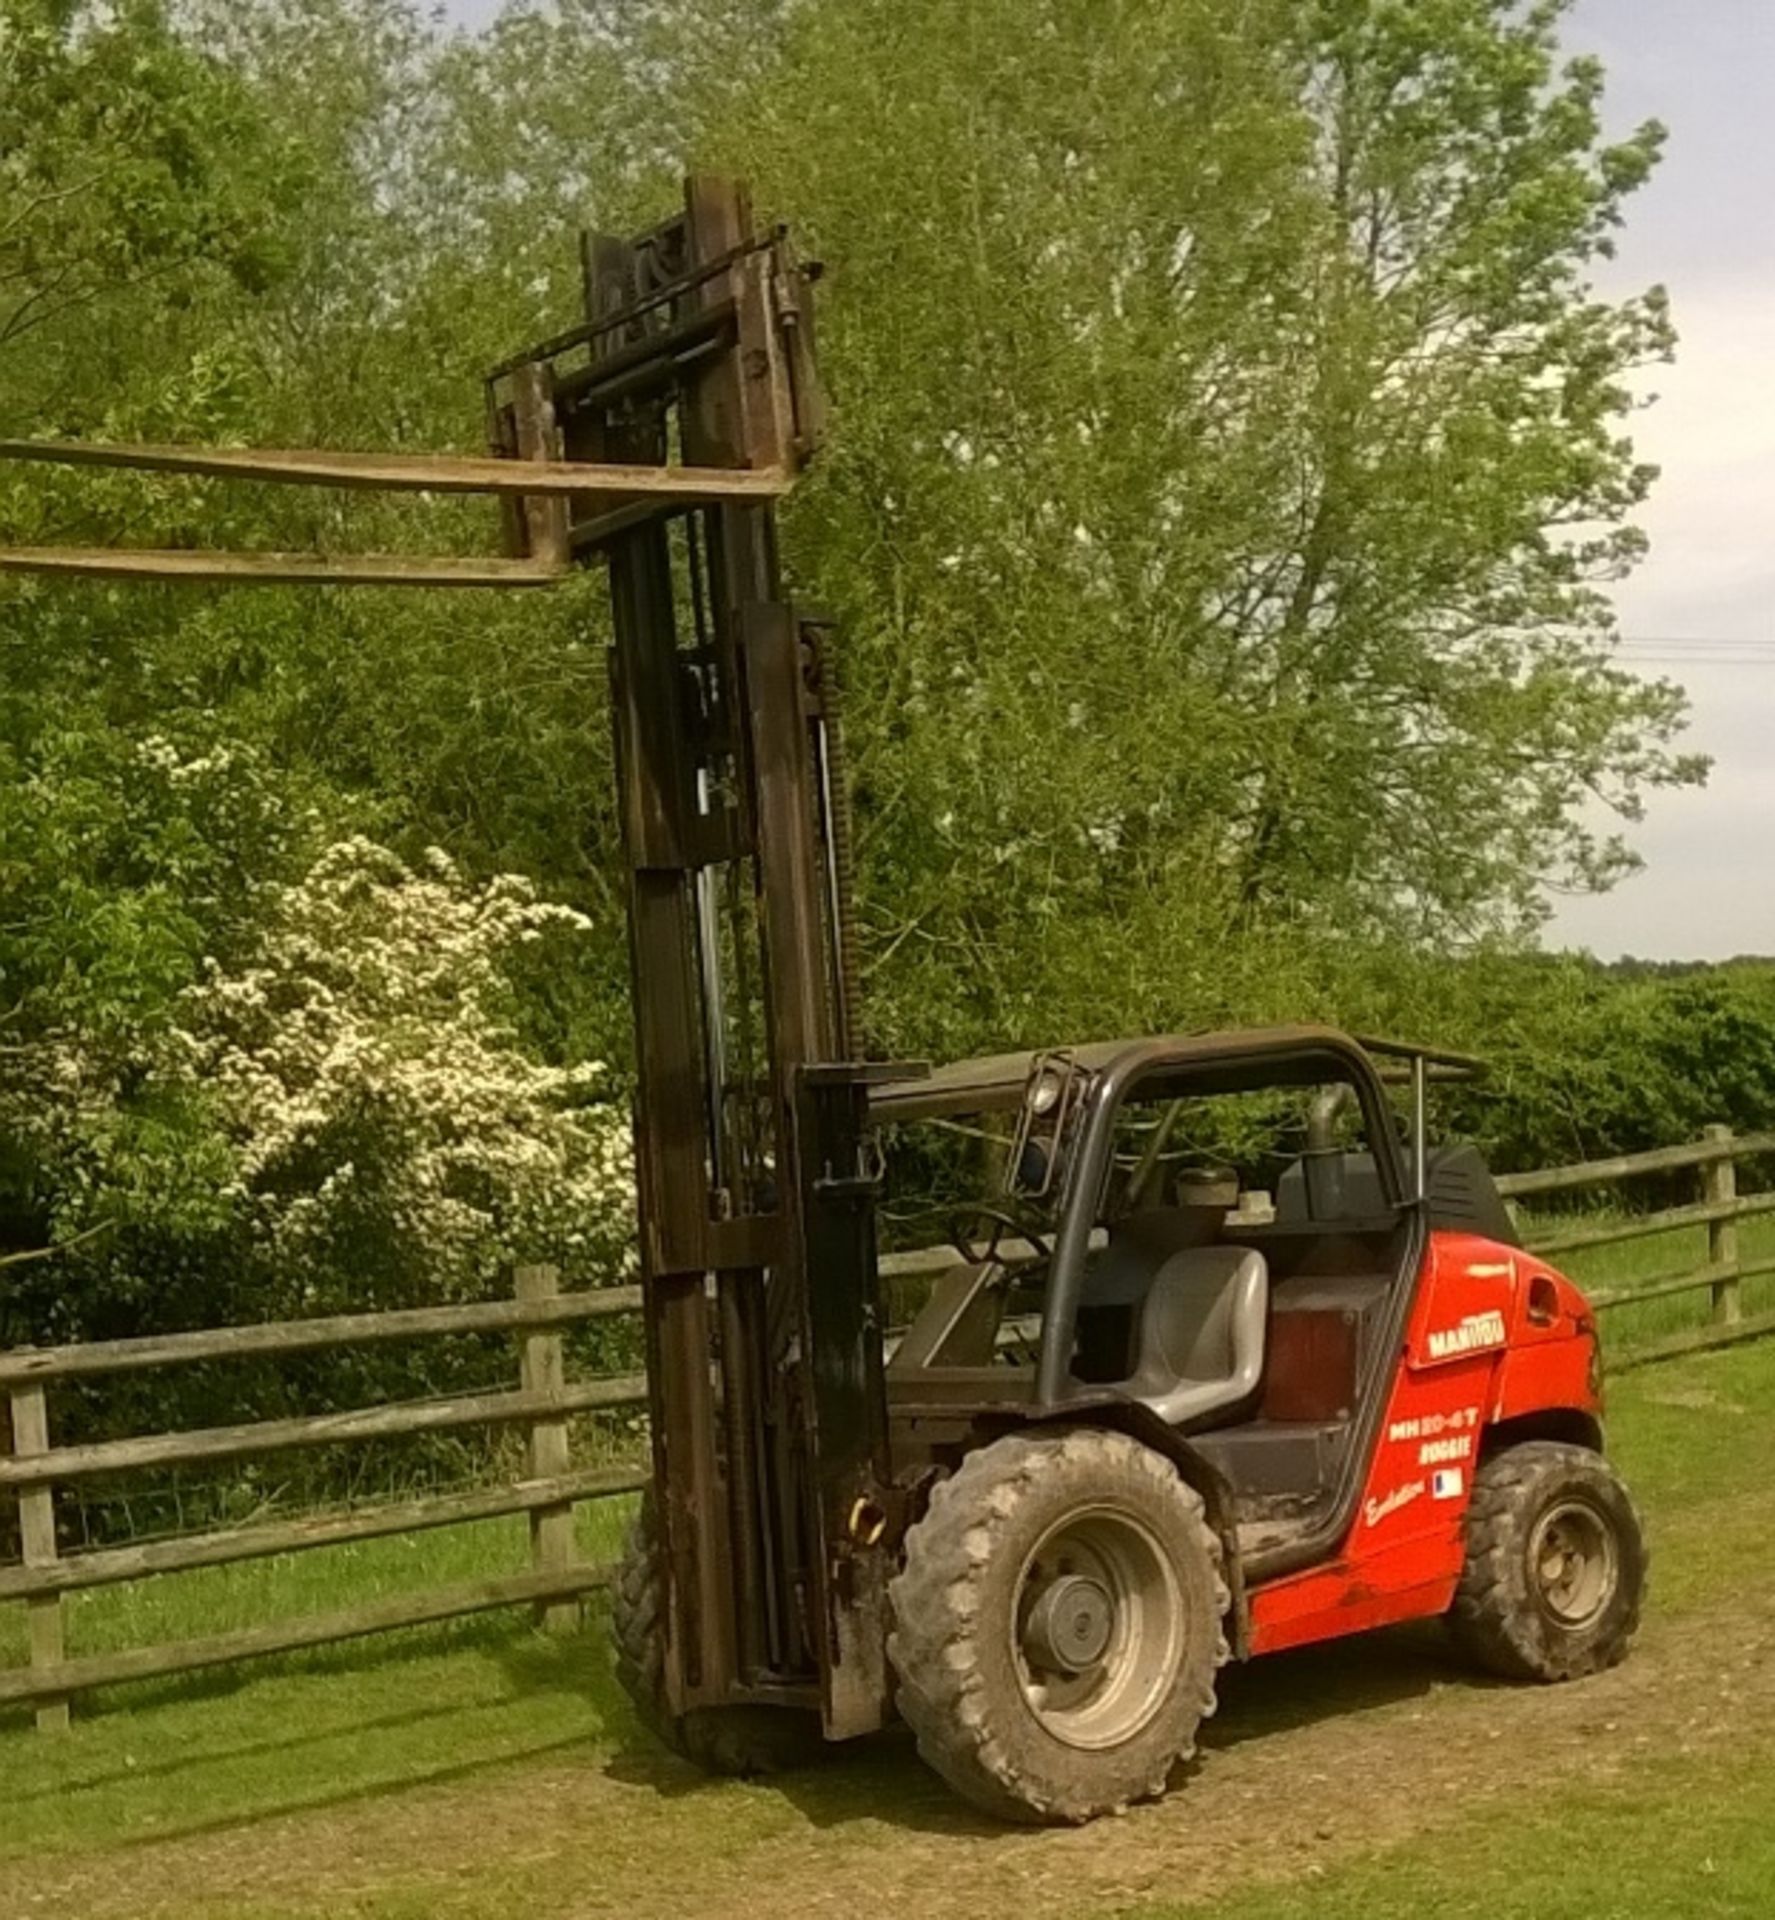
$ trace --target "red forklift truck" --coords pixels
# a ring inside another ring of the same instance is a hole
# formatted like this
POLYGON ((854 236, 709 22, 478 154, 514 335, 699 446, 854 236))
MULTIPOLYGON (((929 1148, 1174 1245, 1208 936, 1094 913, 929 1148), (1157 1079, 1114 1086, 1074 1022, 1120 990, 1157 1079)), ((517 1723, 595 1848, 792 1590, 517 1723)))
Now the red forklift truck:
POLYGON ((1632 1504, 1603 1456, 1596 1321, 1577 1288, 1523 1250, 1477 1156, 1426 1144, 1426 1086, 1463 1062, 1315 1028, 1132 1039, 928 1070, 867 1059, 857 992, 850 816, 830 624, 786 595, 776 507, 822 441, 810 270, 732 182, 696 177, 672 217, 634 239, 586 236, 584 318, 491 371, 486 383, 491 457, 9 444, 0 455, 297 485, 489 493, 503 504, 504 550, 495 558, 42 549, 0 553, 0 570, 246 584, 545 590, 582 564, 609 571, 611 702, 634 981, 637 1167, 654 1476, 613 1606, 620 1671, 645 1720, 673 1746, 715 1769, 755 1770, 906 1720, 927 1759, 968 1798, 1009 1820, 1076 1823, 1162 1791, 1211 1708, 1222 1662, 1444 1614, 1487 1666, 1523 1679, 1572 1679, 1620 1659, 1637 1623, 1646 1558, 1632 1504), (878 1254, 878 1204, 894 1137, 969 1114, 998 1148, 952 1224, 955 1259, 891 1344, 878 1254), (1231 1137, 1257 1141, 1250 1182, 1214 1159, 1231 1137), (1411 1086, 1410 1124, 1395 1117, 1382 1068, 1411 1086), (1233 1102, 1230 1134, 1201 1103, 1233 1102))
POLYGON ((1471 1147, 1429 1148, 1425 1124, 1428 1081, 1474 1071, 1461 1057, 1307 1027, 1123 1041, 963 1065, 876 1089, 876 1124, 1009 1120, 1000 1193, 952 1218, 956 1257, 886 1367, 890 1452, 905 1517, 889 1592, 897 1701, 927 1760, 970 1799, 1008 1818, 1076 1821, 1161 1791, 1212 1706, 1222 1663, 1415 1619, 1448 1617, 1461 1643, 1490 1670, 1526 1681, 1575 1679, 1620 1659, 1637 1623, 1646 1559, 1632 1502, 1603 1456, 1596 1319, 1573 1284, 1524 1251, 1480 1157, 1471 1147), (1253 1110, 1269 1138, 1259 1151, 1275 1200, 1256 1205, 1230 1168, 1197 1162, 1188 1143, 1240 1132, 1215 1110, 1253 1110), (1387 1081, 1411 1089, 1410 1120, 1394 1112, 1387 1081))

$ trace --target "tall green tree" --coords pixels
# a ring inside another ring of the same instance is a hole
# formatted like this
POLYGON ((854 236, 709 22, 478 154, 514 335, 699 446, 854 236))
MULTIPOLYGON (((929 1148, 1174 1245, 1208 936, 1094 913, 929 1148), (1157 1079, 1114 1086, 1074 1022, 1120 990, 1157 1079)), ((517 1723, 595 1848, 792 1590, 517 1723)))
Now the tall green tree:
MULTIPOLYGON (((414 853, 443 842, 481 874, 518 866, 558 891, 594 893, 605 788, 602 659, 574 642, 590 584, 542 619, 385 595, 235 594, 9 580, 0 587, 0 1018, 0 1247, 29 1263, 0 1270, 0 1339, 201 1319, 264 1289, 236 1176, 202 1086, 155 1070, 193 984, 253 951, 267 915, 329 838, 364 827, 414 853), (583 816, 560 805, 575 790, 592 797, 583 816)), ((486 248, 475 258, 432 179, 440 34, 405 0, 50 7, 0 0, 7 160, 33 197, 17 204, 6 265, 24 316, 0 345, 0 413, 11 431, 119 439, 474 446, 483 429, 476 376, 494 353, 553 324, 545 298, 486 248), (40 291, 54 324, 28 324, 40 291)), ((222 547, 484 546, 493 522, 437 504, 341 500, 311 492, 9 469, 0 475, 0 511, 8 541, 222 547)), ((614 984, 619 932, 573 970, 527 953, 519 1024, 556 1054, 591 1055, 624 1015, 614 984)), ((273 1276, 301 1296, 315 1273, 273 1276)))
MULTIPOLYGON (((28 1256, 71 1225, 72 1189, 105 1186, 165 1211, 194 1197, 178 1180, 136 1178, 180 1130, 179 1116, 132 1098, 131 1056, 199 966, 245 919, 252 890, 300 836, 289 784, 260 754, 204 755, 215 729, 178 653, 182 609, 166 594, 122 595, 10 579, 0 592, 0 1248, 28 1256)), ((0 0, 0 417, 9 431, 155 437, 227 432, 238 423, 236 365, 225 322, 265 300, 290 270, 289 236, 302 190, 301 154, 272 129, 241 76, 187 41, 155 0, 96 7, 64 0, 0 0)), ((9 542, 192 538, 191 506, 124 483, 10 468, 0 478, 0 512, 9 542)))
MULTIPOLYGON (((147 288, 167 306, 187 302, 202 275, 218 271, 248 286, 264 286, 280 266, 275 225, 267 223, 250 99, 232 76, 175 34, 160 0, 125 0, 103 7, 86 0, 7 0, 0 7, 0 179, 6 192, 0 222, 0 354, 15 355, 27 344, 62 335, 74 317, 147 288)), ((39 372, 54 367, 56 356, 44 353, 34 363, 39 372)))
POLYGON ((1586 276, 1611 249, 1629 195, 1649 177, 1663 138, 1654 124, 1613 145, 1602 137, 1598 64, 1559 61, 1560 0, 1313 1, 1298 11, 1298 52, 1313 129, 1314 232, 1298 263, 1311 295, 1285 331, 1299 379, 1272 391, 1267 424, 1297 451, 1293 476, 1277 497, 1273 538, 1242 569, 1236 604, 1246 644, 1238 701, 1264 728, 1263 767, 1234 829, 1241 920, 1259 920, 1316 897, 1360 923, 1430 937, 1536 925, 1544 886, 1606 887, 1634 864, 1621 839, 1593 830, 1593 797, 1634 819, 1649 788, 1697 778, 1700 764, 1672 751, 1684 704, 1674 687, 1642 683, 1609 662, 1614 613, 1606 594, 1643 550, 1632 519, 1654 477, 1628 440, 1629 376, 1675 346, 1663 290, 1617 304, 1597 297, 1586 276))
POLYGON ((1340 945, 1532 936, 1548 886, 1606 887, 1633 864, 1595 804, 1633 819, 1650 791, 1702 775, 1679 747, 1683 696, 1613 665, 1608 589, 1641 551, 1632 519, 1653 477, 1630 446, 1631 374, 1673 347, 1664 296, 1607 302, 1589 278, 1659 152, 1659 129, 1605 140, 1596 64, 1561 60, 1558 0, 1184 0, 1184 4, 895 0, 756 8, 715 0, 516 9, 506 45, 527 58, 480 75, 550 130, 538 154, 502 152, 499 191, 535 207, 570 199, 572 130, 600 117, 566 77, 638 40, 624 101, 654 114, 660 160, 743 171, 828 261, 824 342, 837 428, 825 469, 795 509, 793 552, 807 587, 844 615, 863 791, 877 1002, 898 1041, 942 1048, 1113 1022, 1213 1019, 1330 998, 1340 945))

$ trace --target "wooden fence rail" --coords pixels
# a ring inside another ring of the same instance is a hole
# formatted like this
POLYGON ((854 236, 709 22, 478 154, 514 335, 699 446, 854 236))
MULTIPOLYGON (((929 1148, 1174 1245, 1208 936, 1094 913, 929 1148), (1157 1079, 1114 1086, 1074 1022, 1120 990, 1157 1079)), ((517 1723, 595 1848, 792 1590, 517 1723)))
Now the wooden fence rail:
POLYGON ((642 1300, 638 1286, 599 1291, 380 1313, 366 1313, 48 1348, 26 1348, 0 1354, 0 1386, 32 1381, 81 1378, 209 1360, 292 1354, 431 1336, 532 1328, 551 1328, 638 1312, 642 1300))
POLYGON ((1679 1170, 1747 1156, 1775 1154, 1775 1132, 1734 1136, 1728 1127, 1709 1128, 1701 1141, 1597 1161, 1501 1176, 1498 1185, 1507 1198, 1517 1199, 1593 1186, 1645 1175, 1679 1170))
POLYGON ((412 1596, 395 1597, 352 1608, 194 1639, 59 1662, 46 1672, 34 1666, 0 1673, 0 1706, 36 1702, 39 1727, 67 1726, 67 1696, 99 1687, 171 1675, 329 1644, 521 1604, 555 1605, 609 1584, 611 1568, 586 1565, 565 1573, 542 1571, 471 1583, 412 1596))
MULTIPOLYGON (((580 1597, 608 1583, 611 1570, 580 1559, 573 1525, 578 1503, 636 1492, 647 1476, 633 1466, 573 1465, 572 1416, 644 1406, 643 1375, 568 1381, 562 1330, 639 1311, 639 1287, 562 1294, 552 1268, 522 1268, 508 1300, 0 1352, 0 1394, 10 1406, 11 1452, 0 1452, 0 1491, 17 1498, 21 1560, 0 1568, 0 1600, 27 1608, 29 1664, 0 1672, 0 1706, 31 1704, 42 1728, 67 1726, 70 1697, 101 1686, 170 1675, 513 1606, 531 1606, 545 1628, 570 1626, 580 1597), (131 1544, 61 1552, 56 1532, 56 1491, 94 1478, 475 1426, 520 1429, 526 1443, 522 1473, 506 1483, 131 1544), (523 1514, 529 1523, 530 1571, 175 1643, 69 1658, 63 1597, 110 1584, 523 1514), (514 1336, 516 1388, 66 1447, 52 1443, 50 1392, 66 1383, 174 1366, 498 1332, 514 1336)), ((1497 1183, 1512 1204, 1694 1169, 1696 1200, 1626 1217, 1531 1224, 1529 1248, 1550 1258, 1686 1229, 1706 1229, 1707 1261, 1630 1285, 1588 1290, 1601 1312, 1691 1292, 1709 1295, 1708 1322, 1610 1356, 1632 1365, 1775 1332, 1775 1311, 1745 1316, 1742 1283, 1775 1272, 1775 1258, 1742 1258, 1738 1222, 1775 1212, 1775 1192, 1737 1193, 1738 1161, 1775 1154, 1775 1132, 1740 1136, 1712 1127, 1701 1141, 1584 1164, 1508 1175, 1497 1183)), ((882 1257, 886 1279, 934 1277, 962 1256, 941 1248, 882 1257)))
POLYGON ((1617 1218, 1553 1226, 1527 1234, 1529 1249, 1550 1259, 1576 1251, 1623 1244, 1682 1229, 1707 1228, 1707 1261, 1657 1274, 1628 1286, 1587 1289, 1592 1305, 1604 1312, 1685 1294, 1706 1292, 1710 1300, 1709 1322, 1626 1348, 1611 1357, 1619 1364, 1637 1365, 1775 1333, 1775 1313, 1744 1315, 1743 1282, 1775 1273, 1775 1257, 1743 1258, 1737 1224, 1744 1219, 1775 1212, 1775 1192, 1737 1193, 1738 1161, 1775 1154, 1775 1132, 1737 1135, 1725 1126, 1711 1126, 1700 1141, 1576 1165, 1501 1176, 1497 1184, 1510 1202, 1567 1194, 1635 1179, 1695 1170, 1699 1195, 1696 1202, 1617 1218))
POLYGON ((162 1676, 515 1605, 532 1605, 545 1628, 567 1628, 581 1595, 608 1582, 609 1568, 583 1563, 575 1542, 574 1511, 580 1502, 634 1492, 646 1476, 626 1467, 573 1467, 570 1422, 574 1415, 644 1407, 647 1382, 642 1374, 568 1382, 562 1329, 638 1310, 639 1288, 562 1294, 553 1268, 519 1269, 513 1299, 0 1353, 0 1392, 10 1405, 11 1451, 0 1455, 0 1490, 17 1494, 22 1552, 19 1564, 0 1568, 0 1601, 22 1601, 28 1612, 29 1665, 0 1673, 0 1705, 33 1702, 40 1728, 66 1727, 71 1695, 122 1681, 162 1676), (127 1545, 62 1553, 57 1542, 56 1490, 95 1478, 463 1428, 519 1428, 526 1438, 523 1475, 505 1484, 127 1545), (146 1576, 228 1564, 519 1514, 529 1519, 530 1572, 207 1637, 83 1658, 67 1657, 64 1595, 146 1576), (399 1341, 504 1331, 515 1335, 519 1378, 517 1388, 62 1447, 52 1442, 49 1393, 62 1383, 199 1362, 308 1353, 399 1341))

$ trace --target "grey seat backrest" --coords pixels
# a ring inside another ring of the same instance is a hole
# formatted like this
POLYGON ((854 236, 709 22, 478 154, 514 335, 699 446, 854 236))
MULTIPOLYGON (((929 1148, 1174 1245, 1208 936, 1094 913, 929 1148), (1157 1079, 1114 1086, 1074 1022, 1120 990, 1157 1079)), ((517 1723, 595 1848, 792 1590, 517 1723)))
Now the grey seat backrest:
POLYGON ((1238 1406, 1256 1392, 1262 1376, 1269 1297, 1268 1267, 1262 1255, 1251 1248, 1220 1245, 1179 1249, 1164 1259, 1141 1308, 1138 1368, 1120 1389, 1174 1426, 1238 1406))
POLYGON ((1106 1246, 1089 1261, 1081 1303, 1089 1307, 1134 1305, 1144 1300, 1167 1260, 1185 1249, 1199 1248, 1215 1241, 1226 1209, 1163 1207, 1142 1210, 1123 1218, 1110 1231, 1106 1246))

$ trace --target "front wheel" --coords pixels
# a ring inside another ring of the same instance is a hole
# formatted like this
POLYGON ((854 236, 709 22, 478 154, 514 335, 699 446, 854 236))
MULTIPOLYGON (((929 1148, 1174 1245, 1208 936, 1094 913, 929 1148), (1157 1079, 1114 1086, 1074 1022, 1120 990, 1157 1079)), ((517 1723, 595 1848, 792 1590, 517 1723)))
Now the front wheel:
POLYGON ((611 1624, 617 1676, 643 1724, 665 1745, 710 1773, 738 1777, 784 1772, 817 1763, 827 1753, 818 1715, 794 1709, 746 1704, 698 1708, 674 1715, 666 1704, 664 1676, 665 1642, 664 1591, 652 1494, 644 1494, 612 1592, 611 1624))
POLYGON ((963 1795, 996 1817, 1028 1823, 1078 1823, 1162 1792, 1174 1763, 1192 1753, 1199 1722, 1214 1709, 1214 1672, 1225 1656, 1226 1589, 1220 1575, 1220 1549, 1199 1497, 1162 1457, 1121 1433, 1080 1429, 1057 1435, 1008 1436, 974 1452, 933 1491, 928 1512, 908 1534, 903 1568, 890 1587, 894 1622, 888 1648, 899 1683, 898 1703, 926 1761, 963 1795))
POLYGON ((1505 1678, 1547 1682, 1568 1681, 1612 1667, 1624 1657, 1639 1622, 1648 1558, 1636 1510, 1624 1485, 1604 1457, 1570 1444, 1535 1441, 1507 1448, 1484 1461, 1476 1472, 1466 1526, 1466 1562, 1450 1618, 1458 1640, 1476 1662, 1505 1678))

